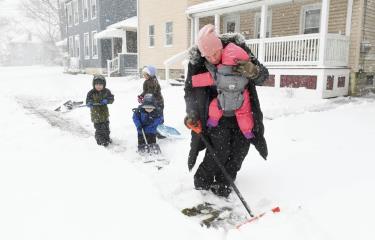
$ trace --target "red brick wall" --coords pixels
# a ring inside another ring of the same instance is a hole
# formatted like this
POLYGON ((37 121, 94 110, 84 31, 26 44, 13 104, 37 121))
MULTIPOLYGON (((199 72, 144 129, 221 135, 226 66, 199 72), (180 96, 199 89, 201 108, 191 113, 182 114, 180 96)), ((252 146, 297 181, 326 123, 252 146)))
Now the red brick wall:
POLYGON ((295 88, 304 87, 308 89, 316 89, 317 85, 317 76, 309 75, 281 75, 280 80, 280 87, 290 87, 295 88))

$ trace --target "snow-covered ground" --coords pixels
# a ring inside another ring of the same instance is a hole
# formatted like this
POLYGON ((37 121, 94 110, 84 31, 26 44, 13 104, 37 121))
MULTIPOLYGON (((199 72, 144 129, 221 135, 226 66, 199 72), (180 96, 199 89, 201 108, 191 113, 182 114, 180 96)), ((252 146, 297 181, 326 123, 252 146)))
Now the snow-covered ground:
MULTIPOLYGON (((112 78, 107 80, 107 86, 115 95, 115 103, 110 106, 111 135, 116 144, 108 149, 96 145, 93 135, 94 131, 87 108, 82 108, 66 113, 59 113, 52 111, 65 100, 84 100, 92 85, 92 77, 88 75, 63 75, 60 68, 33 67, 0 68, 1 77, 0 98, 1 107, 0 124, 0 239, 75 239, 79 240, 106 239, 273 239, 299 240, 304 239, 375 239, 374 221, 375 209, 374 139, 375 133, 375 97, 359 98, 313 99, 304 91, 258 87, 260 99, 265 118, 266 136, 269 147, 269 157, 267 161, 262 161, 253 147, 245 161, 236 182, 254 212, 259 213, 275 206, 281 207, 281 213, 275 215, 269 214, 257 222, 246 225, 239 230, 217 230, 200 227, 197 221, 181 214, 180 210, 205 200, 205 196, 193 189, 193 173, 187 171, 187 155, 189 148, 189 131, 184 128, 183 121, 185 107, 182 87, 173 87, 162 82, 162 90, 165 100, 165 114, 166 124, 178 128, 185 138, 174 141, 160 141, 161 149, 172 163, 160 171, 153 167, 140 162, 136 152, 136 132, 131 119, 132 113, 131 109, 137 106, 136 96, 140 93, 142 81, 129 78, 112 78)), ((233 193, 229 199, 237 211, 245 211, 233 193)), ((209 201, 222 201, 208 195, 209 201)))

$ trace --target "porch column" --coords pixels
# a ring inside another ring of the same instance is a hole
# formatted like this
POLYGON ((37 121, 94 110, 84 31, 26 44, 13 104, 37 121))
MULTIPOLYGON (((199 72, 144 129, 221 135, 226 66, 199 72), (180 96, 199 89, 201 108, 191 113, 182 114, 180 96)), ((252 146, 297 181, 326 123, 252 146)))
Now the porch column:
POLYGON ((326 45, 327 39, 328 30, 329 10, 330 0, 322 0, 321 16, 320 23, 320 34, 319 41, 320 39, 319 48, 319 66, 324 68, 325 62, 326 45))
MULTIPOLYGON (((267 19, 268 5, 264 4, 261 8, 261 13, 260 32, 260 39, 262 39, 266 38, 267 26, 267 19)), ((265 45, 264 41, 260 41, 258 52, 258 60, 262 63, 264 62, 265 58, 264 59, 265 53, 265 45)))
POLYGON ((220 34, 220 24, 221 26, 220 21, 220 16, 219 14, 215 14, 215 25, 216 33, 219 34, 220 34))
POLYGON ((114 39, 112 36, 111 41, 111 52, 112 50, 111 56, 112 61, 114 58, 114 54, 115 56, 114 51, 114 39))
POLYGON ((169 65, 165 65, 165 80, 169 81, 170 76, 170 72, 169 65))
POLYGON ((127 42, 126 33, 126 29, 124 29, 124 33, 122 39, 122 52, 123 54, 127 53, 127 42))
POLYGON ((199 31, 199 17, 195 17, 194 20, 194 42, 193 44, 195 44, 195 42, 196 42, 199 31))

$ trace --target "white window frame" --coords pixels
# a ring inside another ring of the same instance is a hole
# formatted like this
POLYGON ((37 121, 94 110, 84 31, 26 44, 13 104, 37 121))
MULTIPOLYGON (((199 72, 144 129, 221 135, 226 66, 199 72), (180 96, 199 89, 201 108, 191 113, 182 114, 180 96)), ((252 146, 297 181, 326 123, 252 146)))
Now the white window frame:
POLYGON ((95 36, 97 33, 97 31, 92 31, 91 34, 91 45, 92 43, 91 47, 92 59, 98 59, 98 39, 95 38, 95 36), (96 48, 96 54, 94 54, 94 45, 96 48))
POLYGON ((91 17, 92 21, 94 19, 96 19, 98 13, 97 4, 97 0, 90 0, 90 7, 91 17), (95 11, 92 10, 92 8, 95 4, 95 11))
MULTIPOLYGON (((261 16, 261 12, 257 12, 255 13, 254 24, 255 22, 254 29, 254 37, 255 39, 259 39, 260 37, 260 26, 261 16)), ((266 38, 268 38, 272 37, 272 10, 268 10, 267 13, 267 27, 266 38), (268 32, 268 36, 267 34, 268 32)))
POLYGON ((164 38, 165 42, 164 40, 165 47, 172 47, 173 45, 173 21, 167 21, 166 23, 165 21, 164 28, 164 38), (167 24, 170 23, 172 24, 172 31, 167 33, 167 24), (171 36, 171 44, 167 44, 167 36, 171 35, 169 36, 171 36))
POLYGON ((68 27, 72 27, 73 25, 74 20, 73 13, 72 2, 68 2, 70 3, 66 3, 67 19, 68 27))
POLYGON ((78 0, 74 0, 72 1, 73 5, 72 4, 73 8, 73 13, 74 25, 78 25, 79 24, 80 14, 79 16, 79 11, 78 0))
POLYGON ((80 58, 80 35, 75 35, 74 38, 74 55, 76 58, 80 58))
POLYGON ((75 51, 74 45, 74 41, 73 36, 69 36, 69 55, 70 57, 74 57, 74 49, 75 51))
POLYGON ((83 22, 87 22, 89 18, 89 0, 83 0, 81 1, 82 3, 82 20, 83 22), (87 16, 85 19, 85 10, 87 10, 87 16))
MULTIPOLYGON (((318 4, 311 4, 302 6, 301 10, 300 23, 300 34, 305 34, 305 24, 306 12, 313 10, 320 10, 320 17, 321 19, 321 15, 322 7, 320 3, 316 3, 318 4)), ((319 33, 321 29, 320 22, 319 20, 319 29, 318 33, 319 33)))
POLYGON ((238 14, 231 14, 229 15, 225 15, 223 19, 223 23, 224 25, 223 29, 223 33, 227 33, 228 31, 227 27, 227 23, 230 22, 234 21, 235 23, 235 32, 238 33, 240 32, 240 15, 238 14))
POLYGON ((148 44, 149 48, 154 48, 155 46, 155 42, 156 44, 155 39, 156 41, 155 36, 155 25, 149 25, 148 28, 148 44), (152 36, 151 34, 150 36, 150 29, 152 26, 154 31, 152 36), (151 45, 151 38, 153 38, 153 45, 151 45))
POLYGON ((86 60, 90 59, 90 38, 89 34, 90 36, 89 32, 85 33, 84 34, 84 41, 83 39, 84 47, 84 57, 86 60))

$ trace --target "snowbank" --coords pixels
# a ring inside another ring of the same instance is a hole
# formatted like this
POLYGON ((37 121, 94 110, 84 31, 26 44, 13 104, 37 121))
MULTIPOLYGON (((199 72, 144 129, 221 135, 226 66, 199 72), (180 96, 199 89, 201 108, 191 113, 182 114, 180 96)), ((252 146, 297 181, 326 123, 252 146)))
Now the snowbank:
MULTIPOLYGON (((239 230, 227 231, 201 228, 197 222, 182 215, 180 210, 208 199, 193 188, 192 174, 187 171, 186 157, 189 149, 189 132, 185 129, 182 121, 185 109, 182 87, 171 87, 162 81, 162 90, 165 100, 165 122, 180 129, 186 139, 175 141, 159 141, 163 152, 171 160, 171 164, 161 171, 139 162, 136 153, 136 131, 131 120, 132 108, 137 106, 136 96, 140 92, 142 81, 129 78, 112 78, 107 80, 107 86, 115 95, 115 102, 110 108, 111 136, 122 148, 106 149, 96 146, 88 109, 83 108, 59 115, 50 111, 65 100, 84 100, 91 87, 91 75, 63 75, 60 68, 27 67, 0 68, 2 85, 0 89, 0 101, 3 107, 0 119, 1 132, 0 187, 0 239, 198 239, 349 239, 375 239, 372 218, 375 213, 374 164, 372 157, 375 115, 375 101, 374 97, 359 99, 340 98, 328 100, 319 100, 300 95, 298 90, 277 90, 265 87, 258 90, 265 117, 266 135, 270 153, 268 161, 262 161, 253 147, 244 163, 236 183, 255 214, 279 205, 283 211, 277 215, 268 214, 257 222, 246 225, 239 230)), ((231 200, 237 211, 244 211, 236 196, 232 195, 231 200)), ((221 201, 210 197, 209 201, 221 201)))

